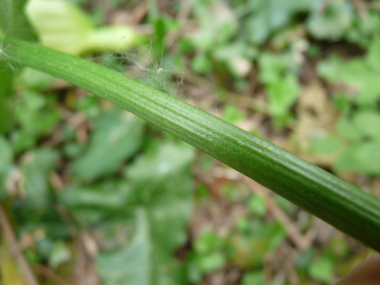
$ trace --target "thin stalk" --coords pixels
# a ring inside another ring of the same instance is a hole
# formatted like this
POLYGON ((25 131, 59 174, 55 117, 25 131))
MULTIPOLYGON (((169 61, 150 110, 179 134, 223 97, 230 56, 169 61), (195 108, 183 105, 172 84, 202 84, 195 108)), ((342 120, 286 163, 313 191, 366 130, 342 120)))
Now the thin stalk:
POLYGON ((115 71, 86 60, 50 49, 31 43, 7 38, 4 43, 9 46, 6 51, 10 57, 3 56, 3 60, 18 62, 23 65, 48 73, 56 77, 61 78, 102 98, 106 99, 152 123, 164 130, 176 136, 265 186, 307 211, 378 251, 380 250, 380 200, 374 196, 366 193, 358 188, 270 143, 186 103, 125 76, 115 71))

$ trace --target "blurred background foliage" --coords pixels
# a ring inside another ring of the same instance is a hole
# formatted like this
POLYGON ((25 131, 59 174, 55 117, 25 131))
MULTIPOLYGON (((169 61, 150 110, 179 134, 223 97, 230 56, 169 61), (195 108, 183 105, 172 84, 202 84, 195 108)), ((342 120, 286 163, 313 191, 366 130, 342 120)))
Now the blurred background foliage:
MULTIPOLYGON (((371 253, 367 248, 231 169, 131 114, 62 81, 31 69, 1 65, 0 93, 0 192, 2 219, 0 278, 2 284, 29 284, 10 250, 17 237, 20 249, 40 284, 211 284, 276 285, 333 284, 371 253)), ((380 5, 379 1, 245 0, 232 1, 204 0, 183 1, 161 0, 132 1, 116 0, 31 0, 24 3, 18 0, 20 11, 19 20, 26 17, 42 44, 98 62, 190 103, 248 131, 258 135, 380 197, 380 5)), ((33 40, 29 24, 20 28, 6 20, 12 16, 2 11, 0 23, 3 32, 33 40)))

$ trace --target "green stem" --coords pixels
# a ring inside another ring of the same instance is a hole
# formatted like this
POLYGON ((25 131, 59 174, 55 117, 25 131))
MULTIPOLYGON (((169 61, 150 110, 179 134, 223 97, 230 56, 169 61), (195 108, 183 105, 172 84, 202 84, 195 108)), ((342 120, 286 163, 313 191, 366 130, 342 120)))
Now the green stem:
POLYGON ((5 39, 5 44, 9 45, 6 50, 11 58, 3 56, 3 60, 14 60, 24 65, 50 74, 63 79, 100 97, 104 98, 152 123, 221 161, 265 186, 307 211, 313 214, 378 251, 380 250, 380 200, 373 196, 321 169, 289 153, 274 145, 188 104, 125 76, 117 72, 83 59, 69 55, 31 43, 18 40, 5 39))

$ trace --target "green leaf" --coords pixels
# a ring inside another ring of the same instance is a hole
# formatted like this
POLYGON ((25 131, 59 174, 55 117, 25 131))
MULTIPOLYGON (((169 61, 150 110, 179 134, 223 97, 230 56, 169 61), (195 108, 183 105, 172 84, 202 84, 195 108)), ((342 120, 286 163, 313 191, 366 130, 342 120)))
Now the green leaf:
POLYGON ((224 242, 222 238, 220 237, 214 232, 211 230, 207 229, 195 240, 194 245, 194 249, 196 253, 201 254, 207 254, 214 251, 217 251, 223 248, 224 242))
POLYGON ((350 29, 347 30, 345 37, 348 41, 360 44, 364 49, 368 48, 373 39, 378 36, 378 31, 380 27, 380 18, 378 12, 374 9, 366 9, 366 16, 364 19, 360 13, 355 14, 353 24, 350 29))
POLYGON ((148 146, 146 150, 133 162, 127 168, 125 181, 114 182, 110 181, 94 186, 69 186, 59 197, 75 216, 83 221, 94 223, 105 222, 109 224, 116 220, 125 220, 131 217, 135 219, 136 233, 131 242, 116 249, 100 253, 96 260, 100 277, 104 284, 182 284, 179 266, 173 257, 174 250, 184 243, 187 237, 187 224, 191 214, 192 188, 190 167, 194 154, 194 149, 183 143, 176 143, 172 142, 160 143, 153 141, 148 146))
POLYGON ((72 163, 72 171, 74 176, 79 179, 85 181, 91 181, 115 173, 126 159, 130 158, 139 148, 141 144, 143 136, 143 121, 136 117, 120 109, 115 109, 106 112, 100 117, 90 138, 90 143, 87 151, 72 163))
POLYGON ((49 260, 49 265, 55 269, 60 265, 70 260, 71 256, 71 253, 64 243, 65 242, 59 241, 53 245, 53 246, 50 253, 49 260))
POLYGON ((350 112, 352 105, 351 107, 351 103, 347 95, 343 93, 342 93, 335 95, 333 98, 333 103, 338 110, 340 112, 343 114, 347 114, 350 112))
POLYGON ((379 112, 362 110, 362 111, 355 112, 353 119, 353 124, 362 135, 370 137, 370 138, 380 140, 380 114, 379 112))
POLYGON ((239 109, 233 105, 229 104, 227 104, 223 110, 222 118, 226 121, 233 124, 242 120, 245 118, 245 114, 239 109))
POLYGON ((369 47, 367 55, 367 58, 366 58, 369 65, 375 70, 379 72, 380 70, 380 38, 376 37, 372 42, 369 47))
MULTIPOLYGON (((130 243, 112 251, 102 252, 97 256, 95 261, 98 268, 98 273, 104 285, 124 284, 145 285, 151 285, 184 284, 176 262, 166 251, 155 243, 155 237, 149 215, 143 208, 136 211, 136 217, 137 231, 130 243)), ((167 234, 169 237, 171 232, 167 234)))
POLYGON ((263 52, 259 57, 258 62, 260 69, 260 73, 259 77, 261 82, 265 83, 269 83, 279 81, 289 72, 293 73, 297 71, 298 67, 293 58, 288 54, 277 55, 272 53, 267 52, 263 52))
POLYGON ((260 195, 255 195, 251 197, 248 202, 248 207, 251 212, 256 215, 261 217, 265 215, 267 211, 266 200, 264 196, 260 195))
POLYGON ((343 117, 339 119, 337 123, 337 129, 341 135, 354 142, 358 142, 362 139, 362 135, 359 131, 354 125, 352 121, 346 118, 343 117))
POLYGON ((267 90, 269 98, 269 109, 271 114, 275 117, 285 117, 288 113, 290 108, 296 100, 300 92, 300 88, 297 77, 291 74, 287 74, 283 79, 273 82, 267 85, 267 90))
POLYGON ((375 73, 372 69, 366 62, 364 59, 354 59, 342 64, 339 74, 339 80, 347 84, 348 85, 358 89, 357 97, 356 95, 355 100, 356 102, 363 105, 373 103, 380 95, 380 81, 378 80, 379 74, 375 73))
MULTIPOLYGON (((63 220, 62 215, 57 213, 55 204, 49 196, 49 204, 43 208, 36 208, 34 204, 26 197, 25 201, 20 199, 13 202, 12 212, 14 215, 18 223, 18 233, 21 235, 43 230, 47 238, 54 240, 58 240, 67 239, 72 237, 72 229, 69 228, 67 221, 63 220)), ((48 258, 49 253, 44 252, 48 255, 43 256, 48 258)), ((41 200, 45 200, 43 196, 41 200)))
POLYGON ((338 157, 337 161, 335 162, 334 169, 336 171, 350 170, 355 172, 368 174, 371 175, 380 175, 380 141, 374 141, 372 142, 364 142, 357 146, 354 146, 348 149, 338 157))
POLYGON ((330 283, 333 276, 333 272, 334 264, 330 257, 326 255, 323 256, 317 261, 312 264, 309 270, 309 273, 311 277, 318 281, 326 283, 330 283))
POLYGON ((289 54, 277 55, 270 53, 264 53, 259 57, 260 75, 260 80, 264 83, 266 83, 266 91, 269 98, 269 110, 274 119, 274 125, 279 128, 283 128, 284 127, 289 116, 289 109, 299 95, 300 89, 297 77, 295 74, 298 68, 298 67, 294 60, 289 54))
POLYGON ((264 276, 263 272, 252 272, 244 274, 242 282, 242 285, 261 285, 265 284, 264 281, 264 276))
POLYGON ((203 74, 207 74, 212 70, 213 66, 212 62, 211 61, 207 55, 203 53, 199 53, 201 54, 196 55, 192 61, 191 65, 192 69, 198 73, 203 74))
POLYGON ((348 242, 344 237, 345 236, 338 235, 333 237, 332 238, 329 242, 328 248, 329 246, 329 248, 337 257, 342 258, 346 257, 350 252, 350 246, 348 242))
POLYGON ((61 51, 77 55, 90 51, 109 50, 126 50, 137 43, 141 42, 142 38, 137 35, 131 27, 125 26, 118 26, 106 27, 99 29, 95 29, 89 17, 77 6, 65 0, 30 0, 26 7, 26 15, 38 34, 43 45, 61 51))
POLYGON ((98 269, 98 274, 104 285, 113 284, 133 284, 140 285, 150 284, 149 279, 152 273, 149 270, 149 266, 152 261, 150 258, 152 249, 150 245, 150 230, 145 211, 142 210, 137 213, 136 224, 138 225, 137 232, 129 244, 110 252, 101 252, 95 259, 98 269))
POLYGON ((346 84, 355 90, 354 99, 358 104, 365 105, 372 104, 380 95, 380 81, 376 79, 380 76, 367 62, 364 58, 357 58, 343 62, 343 61, 335 56, 331 56, 325 61, 318 65, 318 73, 323 77, 332 82, 340 82, 346 84))
POLYGON ((128 183, 124 181, 118 181, 110 180, 88 186, 86 185, 69 185, 60 193, 59 198, 62 203, 66 206, 80 223, 84 225, 92 225, 96 223, 122 215, 121 219, 125 211, 122 211, 128 203, 131 203, 128 198, 131 193, 131 189, 128 183))
POLYGON ((47 88, 51 85, 54 78, 50 75, 30 68, 24 68, 19 75, 18 78, 21 82, 24 85, 28 88, 38 90, 43 90, 47 88))
POLYGON ((323 154, 328 154, 332 153, 337 150, 343 145, 341 140, 335 137, 331 136, 326 136, 322 137, 318 137, 313 139, 311 145, 311 149, 315 152, 323 154))
POLYGON ((198 256, 197 259, 198 264, 200 268, 203 273, 209 273, 217 270, 223 268, 226 262, 226 259, 224 255, 220 252, 212 252, 207 254, 198 256))
POLYGON ((18 121, 22 128, 14 132, 13 131, 11 138, 14 149, 16 153, 25 150, 34 146, 39 136, 50 132, 60 120, 60 111, 56 108, 52 108, 54 97, 47 97, 47 98, 36 92, 28 91, 23 94, 21 103, 17 104, 14 109, 15 114, 18 121))
POLYGON ((307 11, 310 6, 307 0, 301 1, 275 0, 269 0, 267 1, 249 1, 249 7, 247 4, 246 10, 251 13, 245 23, 245 31, 246 36, 252 43, 257 45, 264 43, 273 32, 289 23, 293 14, 303 11, 307 11))
POLYGON ((321 13, 321 9, 315 10, 309 18, 307 22, 307 27, 311 34, 318 39, 325 39, 336 40, 340 38, 346 30, 350 27, 352 20, 353 14, 353 10, 350 3, 348 3, 345 1, 331 1, 333 2, 328 2, 328 6, 324 9, 325 11, 321 13))
POLYGON ((50 189, 49 176, 50 172, 56 168, 59 157, 58 153, 55 150, 42 148, 26 154, 21 165, 21 171, 24 177, 23 182, 23 188, 25 191, 27 201, 30 206, 40 209, 44 209, 50 205, 50 189))
POLYGON ((343 63, 342 59, 334 54, 331 54, 326 60, 319 62, 317 67, 318 75, 330 82, 333 82, 339 80, 339 75, 342 68, 343 63))
POLYGON ((132 165, 128 168, 126 173, 128 180, 134 190, 134 204, 140 205, 147 208, 149 212, 150 223, 152 223, 152 230, 155 236, 155 240, 161 247, 165 248, 169 251, 173 250, 184 242, 186 238, 186 225, 191 213, 191 199, 192 193, 190 167, 194 154, 194 149, 183 143, 165 143, 161 142, 160 144, 155 143, 149 147, 141 157, 132 165), (171 228, 170 234, 166 229, 171 228))
POLYGON ((318 252, 317 251, 315 248, 312 247, 299 254, 296 260, 295 265, 298 270, 303 273, 307 273, 310 268, 312 263, 318 252))
POLYGON ((93 119, 95 119, 99 117, 100 114, 101 116, 101 110, 99 104, 99 100, 97 97, 93 96, 87 96, 78 101, 77 100, 76 109, 80 110, 84 112, 88 118, 93 119))

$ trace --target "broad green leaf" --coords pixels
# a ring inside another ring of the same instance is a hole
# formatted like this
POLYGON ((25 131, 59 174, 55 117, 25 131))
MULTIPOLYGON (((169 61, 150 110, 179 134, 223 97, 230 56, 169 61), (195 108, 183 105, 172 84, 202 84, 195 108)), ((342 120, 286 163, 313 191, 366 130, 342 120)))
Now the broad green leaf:
POLYGON ((367 54, 367 61, 368 63, 374 70, 379 71, 380 71, 380 38, 375 38, 372 42, 370 46, 367 54))
POLYGON ((126 174, 129 182, 134 190, 134 197, 133 201, 147 209, 149 220, 152 225, 152 231, 155 237, 155 241, 161 247, 169 252, 173 250, 184 242, 186 238, 186 225, 191 213, 191 204, 192 191, 190 167, 194 154, 194 149, 185 143, 166 143, 160 142, 160 144, 155 143, 148 148, 142 156, 138 158, 136 162, 128 168, 126 174), (166 230, 170 228, 170 233, 166 230))
MULTIPOLYGON (((110 180, 92 185, 70 185, 61 192, 59 196, 60 200, 71 212, 82 225, 91 225, 105 220, 114 218, 122 214, 124 209, 128 203, 133 205, 133 201, 128 200, 131 190, 131 189, 127 182, 110 180)), ((130 209, 131 212, 134 209, 130 209)))
POLYGON ((289 109, 296 100, 300 92, 300 88, 296 74, 298 67, 293 58, 289 54, 277 55, 270 53, 264 53, 259 57, 260 75, 260 80, 264 83, 266 83, 266 91, 269 98, 269 110, 274 119, 274 125, 279 128, 281 128, 285 126, 289 115, 289 109))
POLYGON ((113 250, 101 252, 97 257, 96 262, 98 266, 99 275, 105 285, 110 284, 163 284, 183 284, 183 277, 181 273, 180 268, 176 260, 172 256, 174 252, 168 252, 167 249, 161 247, 156 241, 152 223, 146 210, 139 208, 136 211, 137 217, 136 221, 137 231, 131 242, 113 250))
POLYGON ((297 71, 298 67, 292 56, 288 54, 284 54, 278 55, 271 53, 267 52, 263 52, 258 58, 258 62, 260 69, 260 73, 259 77, 261 82, 266 83, 276 82, 281 80, 288 73, 294 73, 297 71))
MULTIPOLYGON (((12 211, 14 216, 17 221, 18 225, 18 230, 17 230, 20 235, 33 233, 34 232, 43 230, 45 234, 46 238, 53 240, 58 240, 67 239, 72 236, 72 231, 69 227, 67 223, 63 218, 61 214, 57 213, 56 206, 50 198, 49 200, 49 204, 43 208, 36 208, 35 204, 31 203, 27 196, 25 200, 15 200, 13 204, 12 211)), ((48 259, 48 252, 46 256, 48 259)))
POLYGON ((70 251, 66 246, 63 241, 57 241, 53 246, 50 253, 49 260, 49 265, 54 268, 56 269, 59 265, 66 262, 70 260, 71 256, 71 252, 70 251))
POLYGON ((191 65, 192 69, 198 73, 203 74, 207 74, 212 70, 213 66, 212 62, 206 54, 202 53, 199 53, 201 54, 196 55, 192 61, 191 65))
POLYGON ((99 104, 99 99, 94 96, 87 96, 76 102, 78 103, 75 106, 77 110, 80 110, 84 112, 89 119, 97 119, 101 114, 101 110, 99 104))
POLYGON ((331 136, 326 136, 322 137, 318 137, 313 139, 311 145, 311 149, 315 152, 323 154, 328 154, 332 153, 337 150, 343 145, 341 140, 335 137, 331 136))
POLYGON ((304 0, 299 1, 279 0, 269 0, 265 1, 249 1, 250 6, 247 6, 247 11, 252 10, 248 18, 245 22, 245 36, 255 45, 263 44, 273 32, 289 23, 292 17, 292 15, 298 12, 305 12, 311 8, 312 1, 304 0))
POLYGON ((224 266, 226 262, 226 258, 222 252, 215 251, 217 252, 211 252, 207 254, 203 255, 197 256, 197 262, 202 272, 207 273, 209 273, 220 269, 224 266))
POLYGON ((350 100, 347 95, 343 93, 339 93, 339 94, 334 95, 333 99, 333 103, 340 113, 344 114, 348 114, 352 108, 350 100))
POLYGON ((262 272, 250 272, 252 273, 248 273, 244 274, 242 281, 242 285, 261 285, 265 284, 264 281, 264 273, 262 272))
MULTIPOLYGON (((136 212, 136 217, 137 231, 134 237, 129 244, 123 246, 112 251, 102 252, 97 256, 95 261, 97 265, 99 277, 104 285, 128 284, 141 285, 168 285, 185 284, 177 270, 178 265, 174 259, 162 248, 155 244, 155 237, 149 215, 145 209, 138 209, 136 212)), ((172 228, 169 232, 167 227, 168 234, 172 232, 172 228)))
POLYGON ((330 283, 333 276, 333 273, 334 263, 330 257, 326 255, 324 255, 317 261, 312 264, 309 270, 309 273, 311 277, 318 281, 326 283, 330 283))
POLYGON ((337 123, 337 128, 338 132, 346 138, 352 141, 353 142, 358 142, 362 139, 362 135, 359 131, 354 125, 352 121, 348 119, 343 117, 342 119, 341 117, 337 123))
POLYGON ((143 121, 135 116, 120 109, 115 109, 106 112, 100 117, 90 138, 90 143, 87 151, 72 163, 72 170, 74 177, 84 181, 91 181, 115 173, 126 159, 130 158, 140 147, 143 136, 143 121))
POLYGON ((35 144, 39 136, 45 134, 49 133, 60 120, 60 113, 58 109, 52 108, 55 99, 53 96, 49 97, 45 97, 36 92, 28 91, 23 94, 21 102, 14 107, 14 112, 21 127, 19 130, 13 132, 11 138, 15 153, 34 147, 35 144))
POLYGON ((65 0, 30 0, 26 7, 26 15, 38 34, 43 45, 55 49, 72 54, 79 55, 85 52, 97 50, 125 50, 139 42, 141 42, 141 38, 134 31, 131 27, 125 26, 119 26, 105 27, 101 29, 95 29, 89 17, 77 6, 65 0))
POLYGON ((228 68, 229 72, 237 78, 244 77, 248 74, 252 67, 252 60, 256 58, 258 54, 258 50, 256 48, 242 40, 240 40, 235 42, 226 44, 225 45, 217 46, 211 51, 213 58, 223 63, 228 68))
POLYGON ((347 61, 343 61, 336 56, 332 56, 318 65, 318 73, 326 79, 332 82, 338 82, 345 83, 356 91, 352 94, 355 95, 354 100, 361 105, 366 105, 374 103, 376 99, 380 96, 380 82, 378 79, 379 75, 367 62, 364 58, 357 58, 347 61))
POLYGON ((326 39, 335 40, 340 38, 346 30, 350 27, 352 20, 353 14, 353 10, 350 3, 348 3, 345 1, 333 1, 328 3, 328 5, 322 13, 321 9, 315 10, 309 18, 307 22, 307 27, 310 32, 315 38, 322 39, 326 39))
POLYGON ((364 59, 354 59, 346 62, 342 64, 339 74, 338 81, 344 82, 344 83, 357 89, 358 91, 355 101, 360 104, 369 104, 374 102, 380 95, 380 82, 378 79, 379 75, 368 65, 364 59))
POLYGON ((348 149, 339 157, 335 163, 334 168, 335 171, 351 170, 355 172, 368 174, 371 175, 380 175, 380 141, 373 141, 371 142, 366 142, 362 143, 357 146, 352 147, 348 149))
POLYGON ((20 73, 18 77, 19 81, 28 88, 31 89, 39 90, 43 90, 47 88, 51 85, 54 78, 50 75, 30 68, 24 68, 20 73))
POLYGON ((360 44, 365 50, 371 44, 372 40, 378 36, 378 32, 380 27, 380 17, 378 12, 374 9, 366 9, 366 16, 364 19, 360 13, 357 13, 354 18, 353 24, 351 26, 347 31, 345 37, 348 41, 360 44))
POLYGON ((379 112, 369 111, 363 111, 365 110, 361 111, 355 112, 353 119, 353 124, 362 135, 370 137, 370 138, 380 140, 380 114, 379 112))
POLYGON ((245 116, 244 112, 243 112, 235 106, 231 104, 227 104, 224 109, 223 111, 222 118, 223 119, 228 122, 232 124, 236 123, 244 119, 245 117, 245 116))
POLYGON ((333 54, 329 56, 326 60, 319 62, 317 67, 318 75, 330 82, 332 82, 336 81, 340 79, 340 72, 342 68, 343 62, 341 58, 333 54))
POLYGON ((256 215, 261 217, 265 215, 267 211, 267 209, 266 200, 264 196, 260 195, 253 195, 248 201, 248 207, 251 212, 256 215))
POLYGON ((187 265, 188 269, 193 270, 197 268, 201 274, 209 273, 216 270, 221 269, 225 265, 226 261, 226 257, 223 252, 225 245, 225 240, 210 229, 206 229, 194 242, 194 252, 191 252, 187 257, 189 264, 187 265))
POLYGON ((290 108, 296 100, 300 92, 300 88, 297 77, 291 74, 287 74, 283 79, 273 82, 267 85, 267 90, 269 98, 269 109, 271 114, 275 117, 283 117, 287 115, 290 108))
POLYGON ((50 205, 51 200, 50 193, 50 189, 49 176, 50 172, 56 168, 59 157, 58 153, 54 150, 45 148, 42 148, 26 154, 21 165, 21 171, 24 177, 23 182, 23 187, 29 205, 35 208, 40 209, 44 209, 50 205))
POLYGON ((223 239, 210 229, 206 229, 194 242, 194 249, 197 254, 205 254, 209 253, 213 251, 217 251, 223 248, 224 244, 224 243, 223 239))
POLYGON ((143 209, 137 212, 136 222, 137 226, 137 230, 135 235, 129 244, 110 252, 101 252, 95 259, 98 269, 98 274, 104 285, 129 284, 143 285, 148 284, 153 284, 149 282, 151 274, 150 269, 150 264, 152 263, 151 256, 150 231, 149 224, 146 213, 143 209))
POLYGON ((303 273, 307 273, 312 263, 318 252, 315 248, 311 247, 310 248, 303 252, 299 254, 295 262, 296 269, 303 273))
POLYGON ((338 235, 333 237, 332 238, 329 243, 329 249, 338 257, 343 258, 347 256, 350 252, 350 246, 347 240, 343 238, 345 237, 344 236, 338 235))
POLYGON ((135 218, 136 233, 131 242, 121 246, 113 251, 111 250, 100 253, 97 259, 100 277, 104 284, 163 284, 182 284, 180 277, 180 268, 173 257, 174 250, 186 240, 186 227, 191 214, 192 196, 192 191, 190 167, 194 154, 194 149, 185 143, 159 142, 152 141, 141 155, 127 167, 125 181, 107 182, 93 186, 70 186, 60 195, 60 199, 79 220, 86 223, 97 223, 105 221, 109 224, 116 220, 135 218))

